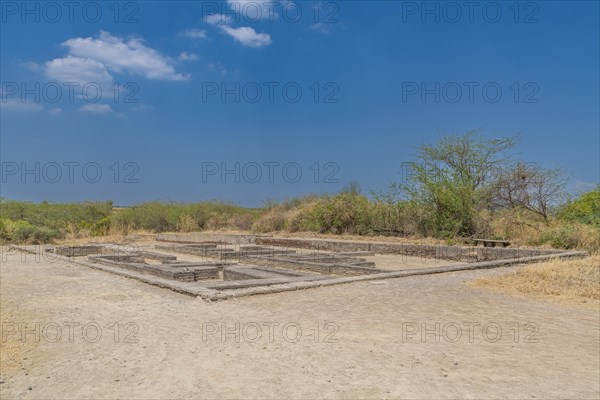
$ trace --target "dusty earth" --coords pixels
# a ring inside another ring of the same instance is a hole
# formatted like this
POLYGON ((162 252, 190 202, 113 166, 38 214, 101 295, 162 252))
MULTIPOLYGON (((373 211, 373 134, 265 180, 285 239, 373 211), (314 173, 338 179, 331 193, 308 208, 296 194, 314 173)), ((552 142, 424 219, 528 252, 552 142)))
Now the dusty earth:
POLYGON ((470 271, 339 285, 323 288, 251 297, 212 303, 122 277, 65 262, 22 261, 21 255, 8 255, 0 266, 0 294, 2 333, 0 360, 0 398, 50 398, 73 399, 131 398, 146 399, 181 398, 505 398, 557 398, 598 399, 600 395, 600 324, 598 310, 517 298, 468 286, 466 282, 481 277, 504 273, 519 267, 482 271, 470 271))

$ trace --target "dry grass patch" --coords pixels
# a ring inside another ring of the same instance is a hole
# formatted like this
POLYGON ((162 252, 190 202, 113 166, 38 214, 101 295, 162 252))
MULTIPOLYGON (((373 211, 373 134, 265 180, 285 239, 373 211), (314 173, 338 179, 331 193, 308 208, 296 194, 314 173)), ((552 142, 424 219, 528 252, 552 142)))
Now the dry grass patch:
POLYGON ((548 300, 553 302, 578 304, 597 309, 600 304, 600 253, 583 259, 567 260, 552 260, 541 263, 528 265, 515 272, 498 276, 479 279, 469 283, 473 286, 484 287, 499 292, 506 293, 518 296, 548 300))
MULTIPOLYGON (((34 339, 32 333, 27 337, 31 340, 22 340, 20 333, 12 334, 12 330, 16 328, 20 331, 20 324, 23 320, 22 315, 14 314, 8 311, 3 303, 0 307, 0 321, 4 331, 2 340, 0 340, 0 378, 3 379, 7 376, 22 368, 24 363, 23 360, 27 360, 27 354, 37 347, 38 343, 34 339)), ((29 329, 33 328, 30 324, 29 329)))

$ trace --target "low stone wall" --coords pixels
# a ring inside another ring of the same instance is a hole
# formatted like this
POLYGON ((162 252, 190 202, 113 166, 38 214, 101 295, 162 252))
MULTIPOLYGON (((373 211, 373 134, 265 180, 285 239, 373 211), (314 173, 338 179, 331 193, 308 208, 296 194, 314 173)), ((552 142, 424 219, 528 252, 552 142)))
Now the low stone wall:
POLYGON ((174 261, 176 261, 177 257, 176 256, 166 255, 158 253, 146 251, 134 251, 133 253, 134 255, 143 259, 148 259, 158 261, 164 263, 174 261))
POLYGON ((223 252, 219 254, 219 258, 228 260, 229 259, 243 259, 249 256, 266 256, 289 255, 297 253, 293 250, 280 249, 269 247, 262 247, 255 246, 248 248, 244 247, 240 247, 238 251, 231 251, 223 252))
POLYGON ((219 279, 219 266, 202 266, 200 267, 196 267, 190 268, 194 275, 194 281, 214 280, 219 279))
POLYGON ((317 253, 312 253, 314 254, 293 255, 286 257, 298 261, 305 261, 317 263, 330 264, 349 264, 354 266, 367 267, 375 267, 375 262, 368 261, 364 258, 344 256, 338 256, 337 254, 317 253))
POLYGON ((562 250, 521 248, 510 248, 465 246, 431 245, 407 243, 402 243, 355 241, 327 239, 281 238, 268 235, 235 234, 219 233, 209 233, 197 232, 195 233, 173 233, 157 235, 157 240, 182 243, 218 242, 232 244, 252 244, 270 246, 297 248, 346 253, 351 252, 359 252, 385 254, 395 254, 418 257, 456 261, 472 262, 491 261, 510 258, 521 258, 562 253, 562 250))
POLYGON ((72 257, 77 257, 90 255, 95 254, 102 254, 104 250, 103 246, 96 245, 81 245, 79 246, 58 246, 53 249, 55 253, 63 256, 72 257))
POLYGON ((294 270, 316 272, 314 273, 347 276, 353 276, 377 273, 386 272, 386 270, 382 270, 367 266, 365 267, 339 263, 340 264, 330 264, 313 262, 279 257, 257 256, 247 256, 244 261, 254 265, 277 268, 286 268, 294 270))
POLYGON ((319 282, 324 281, 328 278, 316 276, 300 276, 296 277, 281 277, 257 279, 249 279, 232 281, 210 282, 203 284, 206 289, 213 290, 215 295, 222 291, 228 291, 230 290, 237 291, 250 288, 263 288, 275 286, 282 287, 282 286, 291 289, 291 285, 304 283, 319 282))
POLYGON ((223 280, 226 281, 238 280, 259 279, 285 278, 285 276, 276 273, 263 270, 256 269, 249 267, 233 266, 223 268, 223 280))
POLYGON ((225 249, 217 248, 217 244, 191 244, 187 245, 175 244, 162 244, 160 245, 155 245, 155 248, 159 250, 164 250, 177 253, 194 255, 198 256, 205 257, 221 258, 221 255, 225 253, 231 253, 234 251, 230 249, 225 249))
POLYGON ((231 244, 254 244, 257 237, 269 237, 266 235, 238 234, 218 233, 192 232, 190 233, 170 233, 158 234, 155 240, 162 241, 184 243, 194 243, 210 241, 231 244))
POLYGON ((90 262, 113 266, 158 276, 170 279, 186 282, 190 282, 209 279, 218 279, 220 267, 215 265, 204 265, 189 263, 177 263, 154 265, 143 264, 143 257, 133 256, 91 256, 87 258, 90 262))
POLYGON ((500 248, 466 247, 439 245, 430 245, 378 242, 365 242, 294 238, 280 238, 270 237, 268 238, 257 238, 255 243, 263 245, 299 248, 336 252, 364 251, 382 254, 395 254, 445 260, 474 262, 479 261, 490 261, 511 258, 522 258, 562 252, 558 250, 513 248, 500 248))
POLYGON ((88 257, 88 261, 102 264, 110 266, 114 266, 139 272, 147 273, 158 276, 185 282, 189 282, 194 281, 194 274, 192 271, 188 271, 172 268, 167 268, 163 265, 157 266, 144 264, 138 261, 137 257, 117 256, 93 256, 88 257))

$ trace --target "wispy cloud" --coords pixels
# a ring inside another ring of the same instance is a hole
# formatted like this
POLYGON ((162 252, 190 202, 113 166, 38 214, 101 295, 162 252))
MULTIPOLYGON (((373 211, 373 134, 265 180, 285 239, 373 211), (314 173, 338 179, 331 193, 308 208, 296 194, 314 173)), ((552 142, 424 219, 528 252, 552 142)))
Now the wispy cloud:
POLYGON ((231 18, 220 14, 213 14, 205 17, 206 22, 217 27, 222 31, 243 45, 251 47, 258 47, 267 46, 272 43, 271 36, 266 33, 257 33, 256 30, 250 27, 237 27, 235 28, 231 26, 231 18))
POLYGON ((113 111, 111 106, 107 104, 92 103, 81 106, 79 109, 79 111, 88 113, 101 115, 104 114, 110 113, 113 111))
POLYGON ((44 109, 42 105, 38 103, 30 101, 21 101, 20 99, 16 99, 2 98, 0 101, 0 106, 4 111, 27 112, 31 112, 40 111, 44 109))
POLYGON ((23 67, 33 72, 37 72, 41 70, 42 68, 43 67, 39 64, 35 62, 33 62, 27 61, 29 62, 24 62, 20 64, 23 67))
POLYGON ((139 111, 143 112, 148 111, 152 111, 155 109, 153 105, 141 104, 139 104, 132 109, 135 111, 139 111))
POLYGON ((318 32, 325 34, 329 34, 330 33, 332 29, 332 25, 320 22, 318 23, 314 23, 309 26, 309 29, 313 31, 318 32))
POLYGON ((225 25, 219 27, 226 33, 242 44, 251 47, 260 47, 269 45, 272 41, 270 35, 265 33, 257 33, 253 28, 249 27, 241 27, 235 28, 225 25))
POLYGON ((589 182, 585 181, 575 181, 572 185, 573 190, 576 192, 585 192, 593 190, 600 185, 600 183, 589 182))
POLYGON ((210 70, 216 71, 223 76, 227 75, 227 68, 223 66, 219 63, 212 63, 208 65, 208 66, 210 70))
POLYGON ((230 25, 233 21, 231 17, 227 15, 221 14, 210 14, 205 16, 204 17, 204 22, 208 23, 208 24, 217 26, 218 25, 225 24, 230 25))
POLYGON ((191 61, 198 60, 199 57, 195 54, 186 52, 181 52, 177 59, 180 61, 191 61))
POLYGON ((184 37, 195 39, 206 39, 208 38, 207 34, 205 30, 195 29, 189 29, 183 32, 184 37))

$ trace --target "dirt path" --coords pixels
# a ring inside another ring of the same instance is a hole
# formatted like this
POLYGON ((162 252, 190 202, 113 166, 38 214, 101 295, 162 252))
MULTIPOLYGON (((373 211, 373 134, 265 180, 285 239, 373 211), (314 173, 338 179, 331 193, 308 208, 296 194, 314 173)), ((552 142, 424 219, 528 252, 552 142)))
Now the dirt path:
POLYGON ((351 284, 210 303, 114 275, 64 263, 21 262, 20 255, 11 255, 0 267, 0 296, 3 332, 0 398, 449 398, 596 398, 600 397, 599 322, 597 311, 506 296, 467 286, 464 282, 482 276, 505 273, 508 269, 454 273, 351 284), (22 322, 32 331, 21 337, 22 322), (20 345, 20 351, 3 351, 20 345), (224 328, 233 332, 222 336, 224 328))

